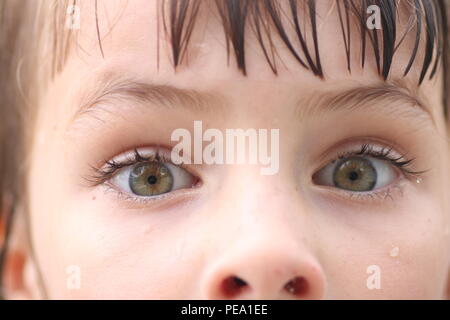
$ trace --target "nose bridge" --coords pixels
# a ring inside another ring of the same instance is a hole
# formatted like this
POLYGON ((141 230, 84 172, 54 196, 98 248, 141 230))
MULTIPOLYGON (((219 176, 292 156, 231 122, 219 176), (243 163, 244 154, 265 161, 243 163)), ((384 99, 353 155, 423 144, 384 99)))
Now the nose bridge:
POLYGON ((244 219, 268 217, 284 215, 286 216, 290 215, 295 211, 297 217, 301 217, 302 208, 306 205, 301 199, 300 195, 296 193, 295 186, 292 181, 288 181, 281 175, 266 176, 260 174, 259 169, 252 166, 235 166, 229 167, 230 171, 226 180, 221 183, 220 191, 220 196, 217 200, 221 205, 217 207, 219 211, 223 211, 226 216, 233 214, 236 219, 244 219))
POLYGON ((307 204, 300 195, 296 193, 295 187, 283 182, 281 176, 261 176, 254 172, 250 173, 246 171, 245 173, 237 173, 236 178, 239 182, 232 186, 224 184, 222 195, 218 200, 221 205, 217 205, 214 214, 218 233, 222 235, 223 243, 227 245, 237 240, 259 242, 269 246, 276 239, 285 246, 301 241, 307 244, 311 231, 310 227, 313 223, 307 204), (230 197, 229 190, 233 190, 230 197), (266 242, 268 236, 270 241, 266 242))

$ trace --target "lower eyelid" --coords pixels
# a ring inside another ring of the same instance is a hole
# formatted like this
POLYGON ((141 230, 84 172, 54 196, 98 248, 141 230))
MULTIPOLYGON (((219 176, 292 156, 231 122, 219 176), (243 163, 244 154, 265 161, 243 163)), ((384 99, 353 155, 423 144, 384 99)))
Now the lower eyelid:
POLYGON ((403 178, 399 178, 397 181, 385 187, 376 190, 364 192, 354 192, 330 186, 326 186, 313 184, 311 187, 313 191, 315 190, 325 198, 333 198, 337 201, 348 201, 352 204, 357 205, 386 205, 387 200, 392 203, 403 197, 408 184, 411 185, 411 182, 403 178))
POLYGON ((127 193, 108 183, 106 183, 101 186, 105 195, 109 196, 110 195, 119 200, 119 204, 123 205, 125 209, 148 209, 152 210, 168 208, 182 203, 187 200, 192 200, 200 195, 199 188, 195 187, 190 189, 180 189, 167 193, 151 197, 143 197, 127 193))
POLYGON ((365 201, 369 200, 371 201, 382 200, 380 201, 391 200, 396 200, 398 196, 403 196, 403 188, 399 185, 394 184, 380 189, 369 192, 358 194, 357 193, 350 196, 350 197, 355 198, 359 198, 365 201))

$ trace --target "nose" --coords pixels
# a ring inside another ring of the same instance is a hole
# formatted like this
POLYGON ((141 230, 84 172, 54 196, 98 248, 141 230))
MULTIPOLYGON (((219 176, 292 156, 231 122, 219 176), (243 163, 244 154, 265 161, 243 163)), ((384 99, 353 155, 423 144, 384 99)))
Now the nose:
POLYGON ((324 274, 319 264, 312 255, 308 254, 304 249, 292 250, 279 248, 266 248, 257 250, 249 248, 238 253, 223 257, 211 269, 204 283, 205 299, 287 299, 323 299, 325 288, 325 281, 324 274))

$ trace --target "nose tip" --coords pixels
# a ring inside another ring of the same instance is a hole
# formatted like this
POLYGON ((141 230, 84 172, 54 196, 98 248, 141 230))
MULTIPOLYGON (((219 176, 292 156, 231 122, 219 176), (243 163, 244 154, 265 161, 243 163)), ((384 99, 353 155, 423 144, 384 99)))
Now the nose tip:
POLYGON ((224 300, 227 299, 322 299, 324 294, 325 280, 320 267, 313 258, 300 260, 283 257, 269 259, 261 257, 257 257, 253 256, 247 263, 243 260, 230 257, 229 260, 223 260, 211 273, 205 284, 206 299, 224 300))

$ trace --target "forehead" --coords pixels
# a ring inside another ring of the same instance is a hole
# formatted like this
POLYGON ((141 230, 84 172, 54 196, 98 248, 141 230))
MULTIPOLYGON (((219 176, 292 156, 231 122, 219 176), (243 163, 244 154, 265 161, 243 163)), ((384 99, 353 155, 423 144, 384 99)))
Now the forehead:
MULTIPOLYGON (((418 83, 426 56, 426 24, 421 22, 421 34, 409 1, 398 2, 394 25, 384 17, 379 17, 386 29, 372 31, 361 27, 361 23, 370 17, 365 8, 350 7, 343 5, 351 2, 317 1, 251 1, 247 3, 267 3, 272 5, 251 6, 232 11, 225 5, 233 1, 216 1, 224 6, 219 11, 215 1, 147 1, 99 0, 80 2, 81 28, 76 32, 75 43, 69 61, 88 66, 85 71, 90 74, 114 70, 142 76, 183 83, 195 79, 199 84, 204 80, 255 81, 259 83, 301 83, 315 85, 323 81, 317 75, 319 67, 325 80, 338 82, 345 80, 374 82, 382 80, 384 73, 394 80, 402 78, 408 65, 412 62, 407 78, 411 79, 411 83, 418 83), (184 17, 183 3, 190 3, 184 17), (292 13, 294 3, 298 14, 296 19, 292 13), (246 14, 246 19, 236 18, 246 14), (194 12, 195 19, 189 19, 194 12), (225 34, 224 30, 232 30, 225 34), (313 7, 307 5, 314 3, 313 7)), ((432 71, 438 50, 435 49, 428 64, 428 76, 432 71)), ((431 41, 434 46, 440 41, 436 35, 431 41)), ((437 86, 435 82, 423 86, 437 86)))

